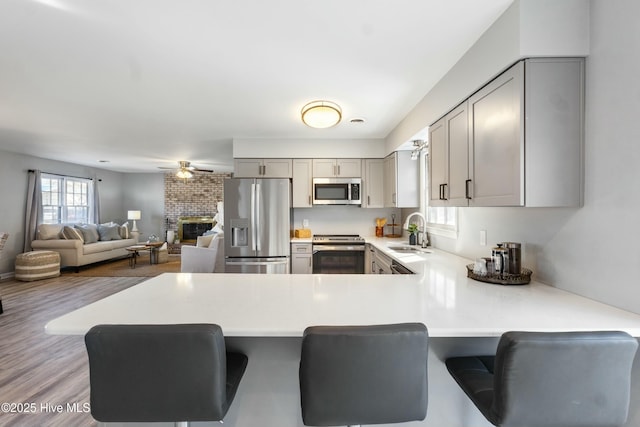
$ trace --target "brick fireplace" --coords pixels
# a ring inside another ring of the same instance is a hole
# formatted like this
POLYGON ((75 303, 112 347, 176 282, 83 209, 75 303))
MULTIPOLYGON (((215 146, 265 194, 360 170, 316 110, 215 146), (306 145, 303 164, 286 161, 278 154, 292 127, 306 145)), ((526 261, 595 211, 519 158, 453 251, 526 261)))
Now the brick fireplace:
MULTIPOLYGON (((217 212, 217 203, 223 200, 223 180, 231 177, 231 173, 196 173, 193 178, 184 180, 176 177, 174 173, 168 172, 164 174, 165 194, 165 231, 173 230, 176 237, 179 237, 178 223, 181 217, 199 217, 212 218, 217 212)), ((191 244, 196 239, 189 239, 191 244)), ((195 230, 201 234, 203 230, 195 230)), ((173 253, 179 252, 173 249, 173 253)))

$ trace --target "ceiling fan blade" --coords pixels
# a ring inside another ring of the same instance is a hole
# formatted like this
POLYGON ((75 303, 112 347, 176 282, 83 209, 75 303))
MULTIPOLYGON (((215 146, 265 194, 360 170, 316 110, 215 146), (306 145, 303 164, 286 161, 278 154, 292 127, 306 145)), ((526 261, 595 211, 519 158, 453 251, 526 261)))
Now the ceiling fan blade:
POLYGON ((208 169, 192 168, 192 170, 198 172, 203 172, 212 173, 215 171, 213 170, 208 169))

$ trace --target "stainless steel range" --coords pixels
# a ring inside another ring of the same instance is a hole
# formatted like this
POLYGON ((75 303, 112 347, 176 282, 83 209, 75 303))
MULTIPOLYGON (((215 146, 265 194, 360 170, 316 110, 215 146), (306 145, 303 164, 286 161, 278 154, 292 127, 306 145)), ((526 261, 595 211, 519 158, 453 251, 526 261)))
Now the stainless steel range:
POLYGON ((365 244, 364 239, 358 235, 314 235, 312 240, 313 244, 313 274, 364 274, 364 264, 365 244))

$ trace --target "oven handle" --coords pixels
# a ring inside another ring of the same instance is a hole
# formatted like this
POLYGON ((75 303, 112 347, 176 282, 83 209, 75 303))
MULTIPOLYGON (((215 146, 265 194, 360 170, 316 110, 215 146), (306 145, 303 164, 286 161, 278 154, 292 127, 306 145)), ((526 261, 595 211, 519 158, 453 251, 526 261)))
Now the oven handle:
POLYGON ((365 245, 334 245, 336 246, 330 245, 313 245, 312 247, 313 253, 319 252, 330 251, 365 251, 365 245))

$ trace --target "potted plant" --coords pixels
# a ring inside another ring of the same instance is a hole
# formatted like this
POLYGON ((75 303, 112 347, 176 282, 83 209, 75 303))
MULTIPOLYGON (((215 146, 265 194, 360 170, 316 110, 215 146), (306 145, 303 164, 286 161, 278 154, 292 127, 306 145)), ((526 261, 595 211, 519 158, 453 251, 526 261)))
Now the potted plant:
POLYGON ((411 245, 415 245, 417 244, 417 240, 418 226, 412 223, 408 225, 407 231, 410 233, 409 238, 409 244, 411 245))

